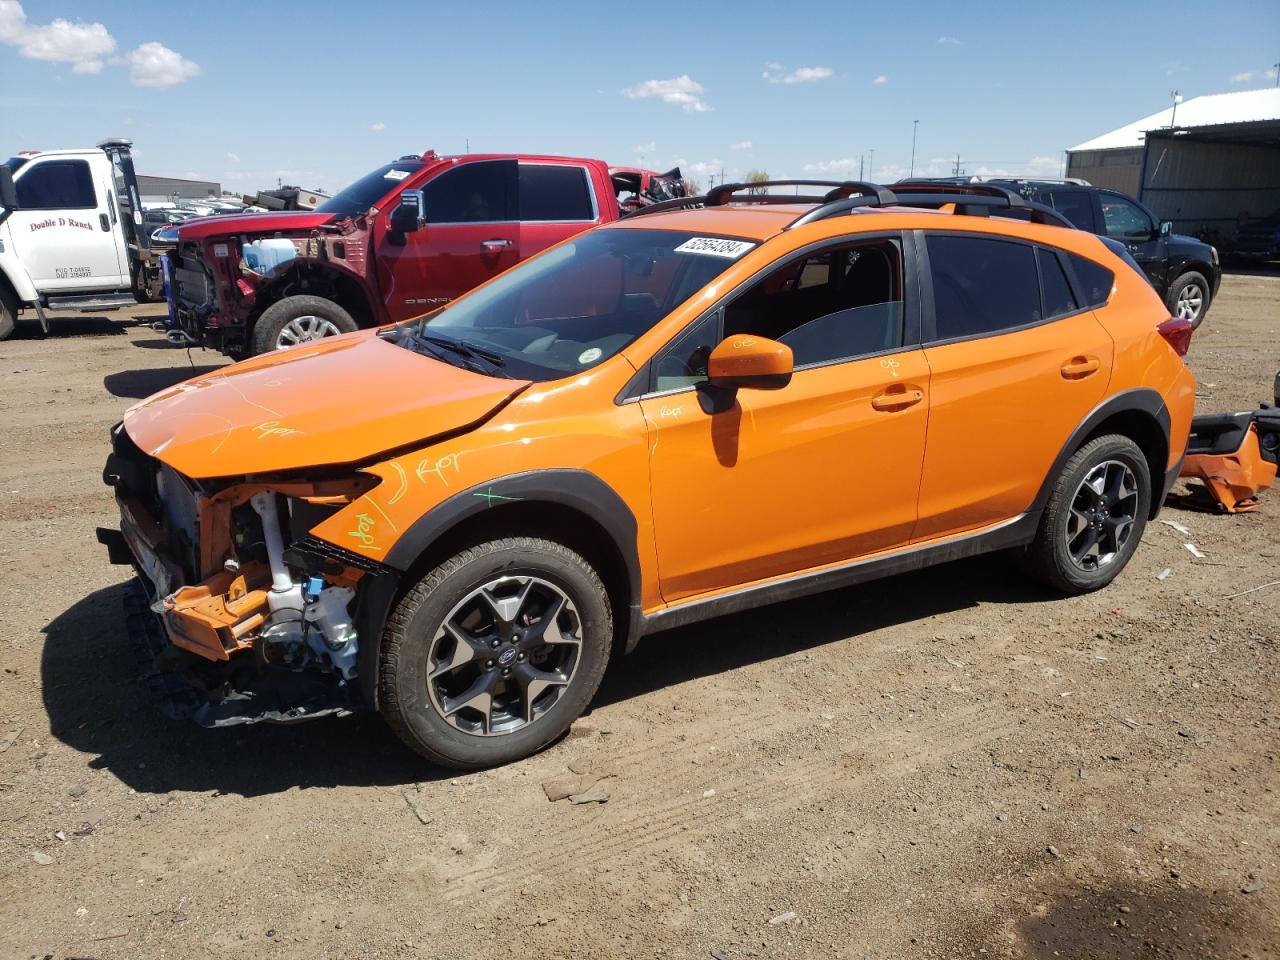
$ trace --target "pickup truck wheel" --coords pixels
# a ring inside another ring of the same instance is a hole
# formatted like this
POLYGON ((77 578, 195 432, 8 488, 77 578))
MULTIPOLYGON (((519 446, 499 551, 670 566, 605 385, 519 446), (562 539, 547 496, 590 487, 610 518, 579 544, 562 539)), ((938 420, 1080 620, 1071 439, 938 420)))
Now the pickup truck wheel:
POLYGON ((481 543, 459 553, 432 570, 408 592, 389 618, 379 657, 379 707, 391 727, 411 748, 429 760, 448 767, 474 769, 511 762, 538 751, 564 734, 594 696, 607 664, 612 641, 612 614, 606 591, 595 571, 582 557, 562 544, 537 538, 515 537, 481 543))
POLYGON ((142 304, 164 302, 162 281, 157 279, 152 283, 148 283, 147 272, 142 265, 138 264, 132 270, 132 292, 136 302, 142 304))
POLYGON ((0 291, 0 341, 7 339, 13 334, 16 328, 16 311, 7 297, 0 291))
POLYGON ((1100 589, 1116 577, 1131 558, 1144 531, 1150 508, 1152 489, 1149 468, 1144 454, 1132 440, 1120 435, 1105 435, 1089 442, 1069 459, 1053 487, 1034 541, 1026 551, 1032 573, 1048 586, 1063 593, 1080 594, 1100 589))
POLYGON ((252 336, 252 354, 257 355, 327 337, 355 331, 359 327, 352 316, 335 302, 318 296, 300 295, 286 298, 270 306, 257 321, 252 336))
POLYGON ((1175 318, 1190 320, 1194 328, 1198 328, 1210 306, 1211 298, 1208 281, 1198 272, 1188 271, 1177 278, 1168 293, 1167 306, 1175 318))

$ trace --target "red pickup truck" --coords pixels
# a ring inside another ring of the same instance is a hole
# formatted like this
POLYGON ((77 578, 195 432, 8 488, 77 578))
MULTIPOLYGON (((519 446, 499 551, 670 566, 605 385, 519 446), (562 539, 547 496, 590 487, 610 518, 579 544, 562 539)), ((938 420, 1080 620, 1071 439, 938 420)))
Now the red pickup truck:
POLYGON ((365 327, 398 321, 433 310, 531 255, 592 226, 615 220, 637 206, 687 194, 678 169, 662 174, 630 168, 612 168, 597 160, 542 156, 496 155, 439 156, 432 151, 382 165, 313 210, 200 218, 176 227, 176 245, 168 255, 170 320, 187 342, 200 343, 239 358, 365 327))

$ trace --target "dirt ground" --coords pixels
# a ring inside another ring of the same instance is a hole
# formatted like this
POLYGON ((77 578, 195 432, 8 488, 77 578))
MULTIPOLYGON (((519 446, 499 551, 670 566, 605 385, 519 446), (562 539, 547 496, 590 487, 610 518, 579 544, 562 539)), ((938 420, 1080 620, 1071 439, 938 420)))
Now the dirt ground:
MULTIPOLYGON (((208 731, 160 717, 136 685, 122 621, 125 568, 110 566, 93 530, 116 521, 101 475, 109 427, 131 402, 192 373, 186 350, 171 348, 141 320, 156 310, 59 320, 46 341, 25 331, 0 349, 0 772, 0 954, 6 957, 491 957, 1188 958, 1280 957, 1280 585, 1226 598, 1280 577, 1280 487, 1257 514, 1230 517, 1166 510, 1189 534, 1156 522, 1122 578, 1100 594, 1064 600, 1027 585, 1003 559, 969 561, 650 637, 608 676, 589 716, 565 742, 515 766, 466 776, 437 772, 410 755, 375 716, 208 731), (549 803, 541 785, 572 767, 605 775, 606 804, 549 803)), ((1245 409, 1268 397, 1280 360, 1280 276, 1230 275, 1190 353, 1209 410, 1245 409)), ((193 351, 197 371, 220 361, 193 351)))

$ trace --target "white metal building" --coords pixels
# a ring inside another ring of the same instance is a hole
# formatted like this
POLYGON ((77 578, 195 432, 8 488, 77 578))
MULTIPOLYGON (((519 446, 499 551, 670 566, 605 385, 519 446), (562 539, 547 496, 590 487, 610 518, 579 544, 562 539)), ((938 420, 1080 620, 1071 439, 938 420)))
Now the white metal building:
POLYGON ((1172 220, 1178 233, 1204 233, 1211 239, 1228 237, 1243 219, 1264 215, 1280 207, 1280 88, 1198 96, 1071 148, 1068 152, 1068 176, 1084 178, 1097 185, 1116 189, 1139 198, 1163 220, 1172 220))

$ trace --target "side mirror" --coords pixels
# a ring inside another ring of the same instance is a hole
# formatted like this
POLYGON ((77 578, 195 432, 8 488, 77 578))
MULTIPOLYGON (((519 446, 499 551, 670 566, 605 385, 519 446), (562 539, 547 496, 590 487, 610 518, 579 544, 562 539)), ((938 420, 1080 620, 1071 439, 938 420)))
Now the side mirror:
POLYGON ((16 210, 18 205, 17 200, 16 188, 13 177, 12 170, 6 165, 0 165, 0 207, 7 211, 16 210))
POLYGON ((400 196, 398 206, 390 212, 389 223, 391 230, 400 233, 407 233, 416 231, 422 228, 425 222, 425 199, 421 189, 406 189, 400 196))
POLYGON ((1173 221, 1161 221, 1159 228, 1159 236, 1166 237, 1172 233, 1173 221))
POLYGON ((748 388, 770 390, 785 387, 790 381, 794 368, 793 352, 790 347, 770 339, 747 335, 726 337, 712 352, 708 360, 708 381, 711 386, 724 389, 748 388))

